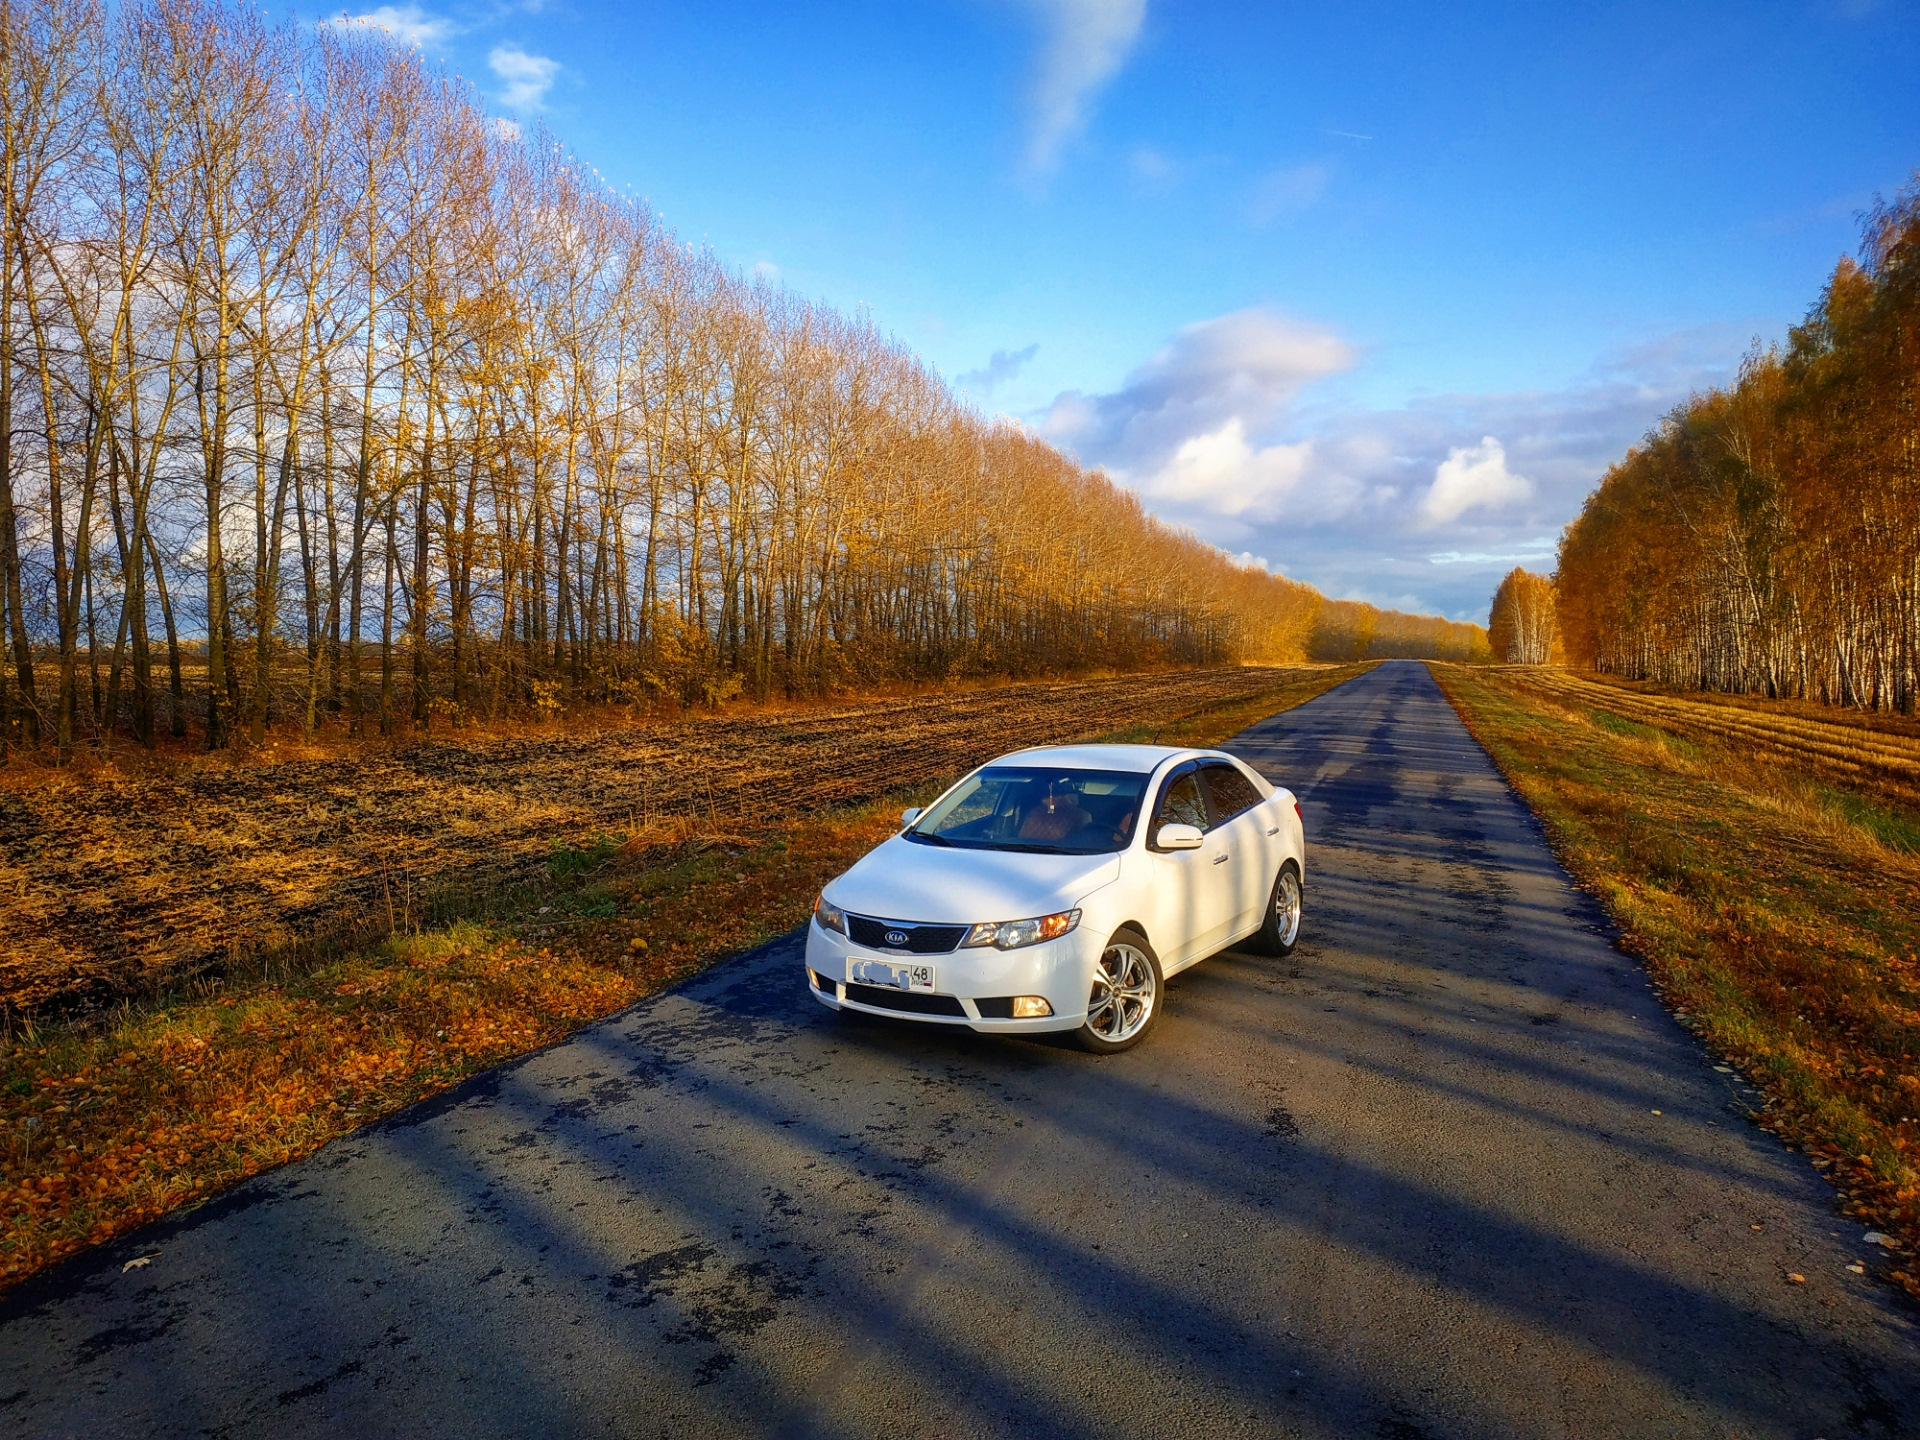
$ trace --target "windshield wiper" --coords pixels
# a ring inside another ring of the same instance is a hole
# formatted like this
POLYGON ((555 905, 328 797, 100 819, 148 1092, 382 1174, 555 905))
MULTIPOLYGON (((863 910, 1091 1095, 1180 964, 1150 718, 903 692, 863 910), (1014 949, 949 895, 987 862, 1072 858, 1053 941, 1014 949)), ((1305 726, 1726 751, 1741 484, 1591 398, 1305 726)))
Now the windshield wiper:
POLYGON ((1113 852, 1097 850, 1083 850, 1060 846, 1020 844, 988 840, 952 840, 939 835, 910 830, 906 836, 909 840, 951 848, 962 848, 1004 853, 1018 853, 1056 855, 1092 855, 1113 852))

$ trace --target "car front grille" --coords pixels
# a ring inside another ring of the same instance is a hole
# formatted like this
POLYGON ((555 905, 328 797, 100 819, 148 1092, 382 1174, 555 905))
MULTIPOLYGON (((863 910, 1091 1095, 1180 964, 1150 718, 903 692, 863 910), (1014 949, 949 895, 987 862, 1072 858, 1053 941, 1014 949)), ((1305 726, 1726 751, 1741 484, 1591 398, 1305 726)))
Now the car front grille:
POLYGON ((844 998, 859 1004, 908 1013, 966 1018, 966 1012, 960 1001, 952 996, 901 991, 877 986, 848 982, 844 988, 844 998))
POLYGON ((846 918, 851 939, 864 946, 921 954, 947 953, 955 950, 966 933, 966 926, 914 925, 849 914, 846 918), (890 944, 887 938, 890 931, 906 936, 906 944, 890 944))

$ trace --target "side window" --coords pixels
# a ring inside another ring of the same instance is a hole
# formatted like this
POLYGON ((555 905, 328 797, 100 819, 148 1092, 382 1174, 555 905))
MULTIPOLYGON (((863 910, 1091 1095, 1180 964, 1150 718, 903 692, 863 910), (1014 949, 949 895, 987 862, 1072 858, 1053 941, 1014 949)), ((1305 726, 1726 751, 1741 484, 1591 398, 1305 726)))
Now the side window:
POLYGON ((1261 797, 1251 782, 1235 767, 1221 763, 1205 765, 1201 771, 1220 824, 1260 803, 1261 797))
POLYGON ((1163 792, 1155 825, 1155 833, 1161 825, 1176 823, 1192 825, 1205 832, 1209 827, 1210 822, 1196 771, 1189 769, 1170 781, 1163 792))

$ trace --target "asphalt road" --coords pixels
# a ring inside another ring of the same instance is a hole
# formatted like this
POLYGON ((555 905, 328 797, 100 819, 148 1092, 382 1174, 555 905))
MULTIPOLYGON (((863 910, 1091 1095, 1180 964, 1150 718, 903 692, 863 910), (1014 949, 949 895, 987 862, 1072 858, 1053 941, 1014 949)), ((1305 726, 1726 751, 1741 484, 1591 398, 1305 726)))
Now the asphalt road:
POLYGON ((1809 1166, 1745 1122, 1740 1089, 1658 1005, 1419 665, 1397 663, 1245 732, 1232 748, 1304 796, 1310 847, 1306 938, 1290 961, 1222 955, 1173 981, 1157 1034, 1121 1057, 831 1016, 805 997, 792 936, 146 1233, 69 1264, 0 1302, 0 1428, 11 1435, 1284 1436, 1369 1437, 1912 1436, 1920 1432, 1920 1328, 1890 1287, 1845 1268, 1869 1251, 1809 1166))

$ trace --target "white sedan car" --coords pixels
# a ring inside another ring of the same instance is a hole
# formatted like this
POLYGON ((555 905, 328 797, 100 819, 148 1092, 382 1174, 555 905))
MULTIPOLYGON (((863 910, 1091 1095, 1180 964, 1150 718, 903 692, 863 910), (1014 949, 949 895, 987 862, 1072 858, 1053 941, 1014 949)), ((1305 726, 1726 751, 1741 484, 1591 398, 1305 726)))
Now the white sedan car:
POLYGON ((1250 936, 1269 954, 1291 952, 1300 929, 1305 856, 1301 812, 1293 796, 1222 752, 1139 745, 1090 745, 1026 750, 1000 757, 968 775, 924 810, 905 811, 901 829, 824 888, 807 931, 806 962, 811 993, 829 1007, 997 1032, 1073 1031, 1087 1050, 1112 1052, 1137 1044, 1157 1018, 1166 977, 1250 936))

